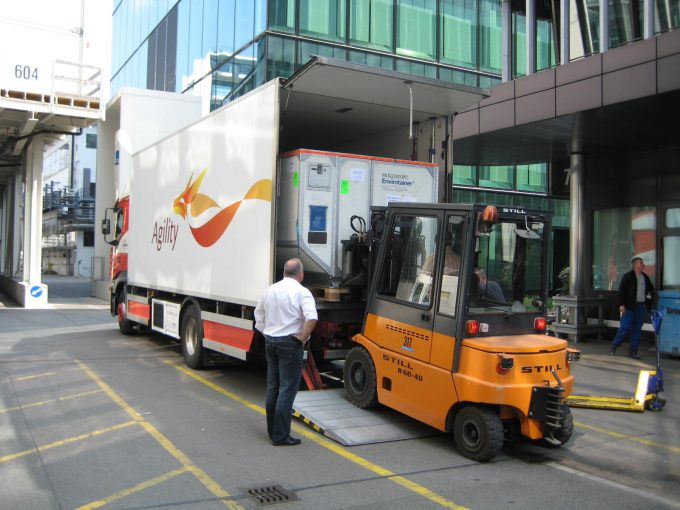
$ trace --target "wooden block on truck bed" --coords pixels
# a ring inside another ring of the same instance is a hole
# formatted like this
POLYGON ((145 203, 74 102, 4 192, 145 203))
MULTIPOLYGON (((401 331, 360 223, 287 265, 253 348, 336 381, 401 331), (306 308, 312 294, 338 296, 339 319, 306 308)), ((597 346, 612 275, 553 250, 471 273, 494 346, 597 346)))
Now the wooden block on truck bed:
POLYGON ((344 288, 322 287, 310 287, 309 289, 315 297, 319 299, 324 301, 335 302, 340 302, 343 296, 349 295, 351 289, 344 288))

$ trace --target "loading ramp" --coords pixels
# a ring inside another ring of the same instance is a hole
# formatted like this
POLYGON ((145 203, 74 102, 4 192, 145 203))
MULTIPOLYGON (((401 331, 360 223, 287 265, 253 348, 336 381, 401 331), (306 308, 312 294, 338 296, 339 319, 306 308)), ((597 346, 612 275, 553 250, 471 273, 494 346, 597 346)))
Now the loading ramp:
POLYGON ((400 413, 382 406, 371 409, 361 409, 348 402, 344 388, 304 391, 298 392, 293 408, 293 415, 321 434, 345 446, 353 446, 403 440, 441 435, 441 432, 400 413))

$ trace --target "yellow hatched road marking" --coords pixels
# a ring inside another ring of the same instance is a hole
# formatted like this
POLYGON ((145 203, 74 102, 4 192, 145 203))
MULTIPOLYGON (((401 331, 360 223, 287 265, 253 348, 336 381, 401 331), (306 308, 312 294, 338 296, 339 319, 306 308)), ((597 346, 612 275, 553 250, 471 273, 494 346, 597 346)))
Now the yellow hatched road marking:
POLYGON ((625 439, 647 445, 669 450, 675 453, 680 453, 680 447, 678 447, 660 443, 642 438, 617 432, 594 426, 578 422, 574 422, 577 427, 602 433, 622 439, 625 439))
MULTIPOLYGON (((343 447, 299 425, 293 425, 295 430, 310 440, 338 455, 370 471, 388 479, 401 486, 443 507, 455 510, 467 510, 465 507, 443 497, 423 486, 409 480, 360 456, 349 452, 343 447)), ((260 406, 248 401, 195 373, 190 370, 171 361, 164 361, 168 364, 219 393, 244 405, 262 415, 266 415, 265 409, 260 406)))
POLYGON ((187 467, 183 467, 145 481, 130 488, 125 489, 103 499, 78 507, 76 510, 90 510, 102 507, 107 504, 144 490, 164 482, 189 471, 187 467))
POLYGON ((12 460, 32 454, 79 441, 98 436, 111 432, 129 427, 138 423, 135 421, 131 421, 96 431, 65 439, 13 454, 0 457, 0 463, 12 460))
POLYGON ((204 471, 197 466, 165 436, 139 414, 107 384, 94 372, 82 362, 77 361, 80 368, 115 402, 125 411, 139 424, 169 453, 178 460, 185 469, 190 472, 215 496, 221 499, 224 504, 229 507, 234 509, 243 510, 242 506, 234 501, 223 499, 230 497, 230 494, 226 491, 213 479, 204 471))
POLYGON ((0 409, 0 414, 13 411, 35 407, 43 406, 57 402, 69 400, 91 395, 102 392, 102 389, 96 390, 80 393, 43 401, 24 404, 20 406, 9 408, 0 409))

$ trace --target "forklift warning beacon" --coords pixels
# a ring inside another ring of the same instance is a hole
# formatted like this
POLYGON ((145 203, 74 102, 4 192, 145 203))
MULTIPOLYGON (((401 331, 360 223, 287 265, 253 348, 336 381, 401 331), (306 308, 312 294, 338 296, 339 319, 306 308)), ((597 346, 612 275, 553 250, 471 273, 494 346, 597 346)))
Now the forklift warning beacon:
POLYGON ((550 215, 542 212, 481 205, 436 204, 438 180, 436 164, 301 149, 277 155, 283 130, 278 119, 281 88, 276 80, 258 88, 195 123, 133 155, 129 186, 103 220, 103 235, 112 246, 111 281, 111 310, 124 334, 149 329, 179 339, 186 364, 195 369, 226 359, 252 360, 263 356, 263 337, 254 329, 253 310, 264 289, 281 277, 284 261, 299 256, 305 267, 305 284, 315 292, 319 317, 305 369, 305 380, 310 388, 321 386, 316 365, 344 358, 344 383, 349 401, 362 408, 385 405, 441 430, 451 432, 462 455, 481 461, 495 457, 506 439, 525 437, 551 447, 566 443, 572 434, 573 420, 565 401, 574 384, 569 365, 580 356, 565 341, 545 335, 550 215))

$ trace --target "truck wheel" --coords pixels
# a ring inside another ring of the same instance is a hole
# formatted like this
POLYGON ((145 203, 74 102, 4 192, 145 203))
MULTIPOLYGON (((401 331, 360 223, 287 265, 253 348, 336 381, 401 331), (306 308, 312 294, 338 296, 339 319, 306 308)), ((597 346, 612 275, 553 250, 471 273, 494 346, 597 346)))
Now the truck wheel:
POLYGON ((369 353, 363 347, 355 347, 349 352, 345 361, 343 373, 344 380, 344 384, 349 401, 359 408, 368 408, 375 407, 378 403, 375 366, 369 353))
POLYGON ((202 328, 202 322, 200 316, 200 309, 194 305, 190 305, 187 309, 182 319, 181 338, 182 353, 187 366, 193 369, 199 369, 203 368, 204 350, 202 346, 203 333, 202 328))
POLYGON ((135 331, 133 322, 127 319, 127 308, 126 291, 122 290, 117 293, 116 302, 116 310, 117 320, 120 332, 124 335, 132 335, 135 331))
POLYGON ((565 403, 562 407, 562 415, 563 419, 562 426, 552 433, 552 439, 545 439, 539 440, 539 445, 549 448, 556 448, 566 444, 569 440, 573 432, 573 417, 570 408, 565 403))
POLYGON ((503 426, 500 418, 496 412, 492 409, 473 406, 468 406, 460 410, 456 416, 454 424, 454 440, 459 451, 466 457, 476 461, 487 461, 496 456, 502 449, 504 437, 503 426))

